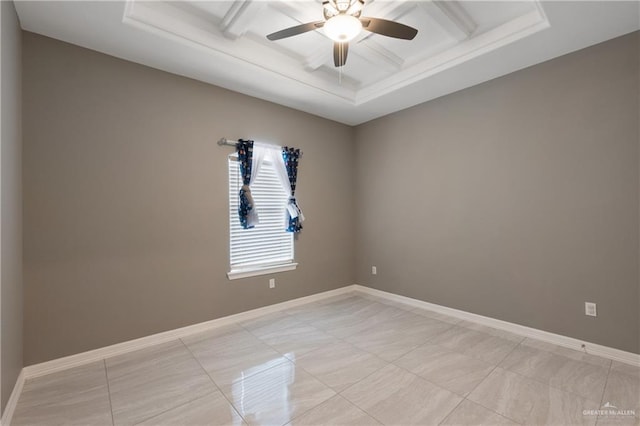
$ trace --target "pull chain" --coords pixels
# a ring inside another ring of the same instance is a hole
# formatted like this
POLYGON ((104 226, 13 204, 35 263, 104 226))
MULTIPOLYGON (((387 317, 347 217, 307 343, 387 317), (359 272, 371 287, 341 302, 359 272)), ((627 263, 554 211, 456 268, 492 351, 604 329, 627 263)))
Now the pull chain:
MULTIPOLYGON (((343 64, 339 67, 339 82, 340 86, 342 84, 342 80, 343 68, 344 64, 343 64)), ((339 46, 339 52, 340 58, 343 58, 344 50, 344 43, 340 43, 339 46)))

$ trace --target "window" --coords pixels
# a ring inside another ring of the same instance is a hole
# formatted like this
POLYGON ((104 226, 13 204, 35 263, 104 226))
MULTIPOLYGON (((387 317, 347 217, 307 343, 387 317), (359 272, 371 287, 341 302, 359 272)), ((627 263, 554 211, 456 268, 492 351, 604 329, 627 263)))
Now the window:
POLYGON ((238 194, 242 185, 242 181, 239 164, 236 155, 231 155, 228 162, 229 182, 230 253, 230 271, 228 275, 229 279, 234 279, 285 271, 295 269, 297 265, 294 261, 294 234, 286 231, 286 208, 288 197, 279 180, 274 169, 274 165, 269 161, 265 161, 261 168, 256 180, 251 187, 251 192, 256 205, 260 223, 250 229, 243 229, 238 218, 238 194))

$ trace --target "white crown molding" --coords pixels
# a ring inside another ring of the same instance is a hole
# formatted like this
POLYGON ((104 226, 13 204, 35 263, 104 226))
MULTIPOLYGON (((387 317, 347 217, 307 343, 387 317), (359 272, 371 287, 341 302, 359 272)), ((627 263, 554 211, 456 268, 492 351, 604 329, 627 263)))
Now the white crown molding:
POLYGON ((445 71, 473 59, 532 35, 542 30, 549 28, 550 24, 545 15, 540 13, 542 9, 540 5, 536 10, 512 20, 494 29, 477 36, 464 40, 439 54, 425 58, 377 83, 368 86, 357 92, 355 105, 359 105, 370 102, 382 96, 445 71))
POLYGON ((40 2, 18 1, 15 5, 23 29, 157 69, 208 83, 350 125, 356 125, 407 108, 640 29, 638 2, 566 2, 535 0, 516 2, 467 2, 435 1, 435 5, 422 5, 429 0, 415 2, 368 0, 365 15, 396 20, 419 28, 418 36, 410 43, 364 34, 355 40, 348 65, 338 71, 333 67, 330 41, 319 30, 275 43, 267 41, 265 35, 289 25, 321 19, 319 1, 252 0, 246 11, 230 13, 233 1, 114 1, 101 2, 40 2), (371 52, 365 44, 371 39, 398 57, 386 55, 383 51, 371 52), (553 24, 546 27, 539 23, 524 29, 528 12, 535 19, 553 24), (495 33, 494 44, 486 35, 502 26, 501 34, 495 33), (257 19, 251 20, 254 1, 259 10, 257 19), (508 31, 517 31, 507 38, 508 31))
MULTIPOLYGON (((161 2, 147 2, 136 0, 128 0, 122 21, 143 30, 189 44, 195 44, 216 53, 233 57, 248 66, 255 66, 287 78, 296 83, 301 83, 334 96, 355 106, 370 102, 380 97, 517 41, 549 27, 549 23, 538 0, 530 0, 535 6, 533 11, 510 20, 489 31, 474 36, 473 32, 477 26, 458 3, 435 2, 418 8, 415 2, 396 2, 372 3, 378 8, 371 11, 395 20, 417 9, 429 14, 447 33, 453 33, 454 44, 437 55, 419 53, 408 58, 403 58, 371 39, 371 33, 364 33, 354 42, 366 48, 367 56, 350 48, 351 59, 357 56, 384 70, 386 76, 380 80, 368 83, 360 81, 353 87, 338 84, 333 72, 324 74, 312 72, 322 67, 327 55, 313 54, 302 57, 286 50, 262 37, 243 36, 247 31, 247 25, 265 5, 261 2, 234 2, 218 28, 199 15, 161 2)), ((274 3, 270 8, 299 21, 296 17, 309 8, 305 3, 274 3)), ((314 36, 322 47, 330 46, 320 34, 311 32, 304 37, 314 36)))
POLYGON ((426 1, 420 3, 420 7, 423 7, 443 29, 454 38, 460 41, 469 38, 476 29, 477 25, 469 15, 464 10, 456 0, 450 1, 426 1))
POLYGON ((590 354, 640 367, 640 354, 633 353, 553 333, 513 323, 435 304, 355 284, 354 291, 388 300, 446 315, 463 320, 513 333, 525 337, 535 339, 567 348, 579 351, 585 350, 590 354))
POLYGON ((266 39, 247 36, 230 40, 219 28, 200 16, 183 9, 161 1, 150 2, 131 0, 127 0, 122 20, 124 24, 132 26, 149 33, 178 42, 187 46, 202 49, 209 54, 224 60, 232 59, 240 67, 252 67, 253 79, 260 75, 262 79, 270 78, 269 75, 275 75, 289 79, 291 83, 302 84, 308 88, 318 90, 330 95, 337 100, 353 103, 355 96, 355 91, 343 85, 336 86, 334 82, 323 78, 315 73, 306 72, 302 64, 304 58, 292 56, 279 49, 266 39))
POLYGON ((266 2, 251 0, 235 0, 233 5, 223 19, 220 29, 225 36, 233 40, 234 40, 246 34, 250 27, 252 22, 259 16, 266 6, 266 2))
POLYGON ((10 426, 18 401, 23 389, 25 381, 25 371, 26 370, 22 369, 18 376, 15 384, 6 406, 3 412, 2 417, 0 420, 0 425, 10 426))

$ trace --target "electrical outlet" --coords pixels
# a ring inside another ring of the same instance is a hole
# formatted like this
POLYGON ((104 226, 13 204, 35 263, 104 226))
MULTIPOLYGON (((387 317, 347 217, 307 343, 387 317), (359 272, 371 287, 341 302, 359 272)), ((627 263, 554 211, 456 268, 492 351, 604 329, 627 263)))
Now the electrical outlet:
POLYGON ((597 312, 596 303, 590 302, 585 302, 585 315, 590 316, 596 317, 597 316, 597 312))
POLYGON ((275 279, 271 278, 273 279, 269 279, 269 288, 273 289, 274 287, 275 289, 275 279))
POLYGON ((372 266, 371 271, 372 275, 377 275, 377 270, 376 266, 372 266))

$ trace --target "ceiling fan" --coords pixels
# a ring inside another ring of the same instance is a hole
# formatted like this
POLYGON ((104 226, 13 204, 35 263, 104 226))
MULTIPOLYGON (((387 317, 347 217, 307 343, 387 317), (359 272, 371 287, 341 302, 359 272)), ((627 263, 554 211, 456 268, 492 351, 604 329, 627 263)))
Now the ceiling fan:
POLYGON ((364 0, 324 0, 322 4, 324 20, 302 24, 272 33, 266 36, 269 40, 273 41, 301 34, 310 31, 323 28, 326 35, 334 41, 333 54, 335 67, 345 66, 348 52, 348 42, 356 37, 362 29, 378 34, 395 38, 411 40, 415 37, 418 31, 416 29, 400 23, 378 18, 360 17, 364 6, 364 0))

